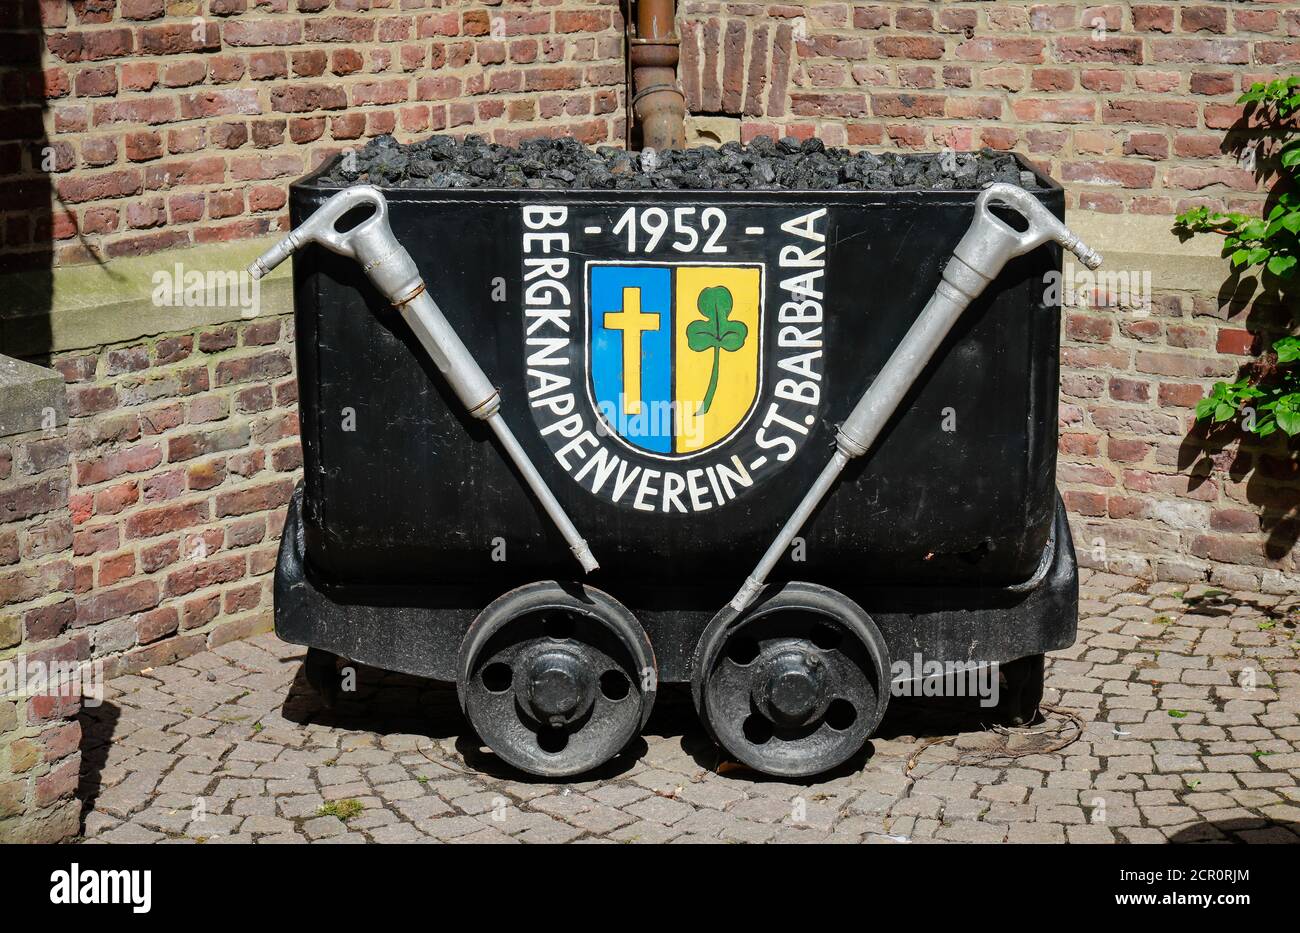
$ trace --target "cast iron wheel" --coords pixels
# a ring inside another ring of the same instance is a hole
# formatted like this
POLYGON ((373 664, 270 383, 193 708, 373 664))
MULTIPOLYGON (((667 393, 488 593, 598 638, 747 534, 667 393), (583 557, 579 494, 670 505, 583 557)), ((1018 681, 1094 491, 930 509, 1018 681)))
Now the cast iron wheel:
POLYGON ((624 606, 600 590, 577 584, 563 585, 548 581, 525 585, 497 599, 480 614, 465 636, 459 653, 457 690, 462 708, 484 743, 504 761, 528 773, 549 777, 567 777, 590 771, 614 757, 641 731, 653 706, 657 684, 657 668, 650 642, 639 622, 624 606))
POLYGON ((1000 666, 1000 672, 1006 680, 1000 687, 1002 691, 997 708, 1000 719, 1004 724, 1022 726, 1031 724, 1037 719, 1044 692, 1044 676, 1045 656, 1040 653, 1005 663, 1000 666))
POLYGON ((771 588, 740 618, 728 607, 716 616, 703 633, 696 649, 693 688, 696 710, 716 741, 740 762, 767 774, 788 777, 809 777, 838 766, 860 750, 882 719, 889 699, 889 653, 882 634, 868 614, 853 601, 831 589, 807 583, 793 582, 771 588))
POLYGON ((307 682, 317 693, 325 709, 332 709, 336 704, 340 688, 340 677, 338 667, 339 659, 336 655, 318 648, 308 648, 304 664, 304 671, 307 682))

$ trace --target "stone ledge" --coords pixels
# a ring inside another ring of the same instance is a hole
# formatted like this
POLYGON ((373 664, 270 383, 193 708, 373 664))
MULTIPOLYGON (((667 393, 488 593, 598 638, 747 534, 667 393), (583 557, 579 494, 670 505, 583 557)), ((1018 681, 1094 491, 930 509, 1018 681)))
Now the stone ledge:
MULTIPOLYGON (((0 276, 0 293, 9 297, 0 313, 0 346, 9 354, 27 358, 124 342, 144 337, 217 325, 248 317, 237 303, 222 302, 219 290, 203 287, 201 301, 190 307, 160 306, 154 302, 155 277, 160 271, 173 276, 179 263, 184 273, 218 274, 240 272, 280 237, 261 238, 168 251, 145 256, 116 259, 104 264, 82 265, 0 276)), ((291 263, 286 263, 259 283, 260 316, 284 314, 293 310, 291 263)))
POLYGON ((67 423, 64 381, 61 375, 54 370, 5 356, 0 356, 0 438, 59 426, 67 423))
POLYGON ((1118 215, 1076 210, 1067 213, 1066 223, 1091 247, 1103 255, 1102 271, 1150 271, 1152 288, 1156 291, 1183 291, 1216 294, 1230 276, 1229 264, 1221 255, 1222 238, 1212 234, 1200 234, 1183 241, 1172 231, 1174 217, 1159 215, 1118 215))
MULTIPOLYGON (((13 356, 30 357, 119 343, 145 337, 223 324, 241 318, 240 307, 215 303, 215 293, 204 290, 205 300, 196 307, 160 307, 153 302, 155 273, 172 272, 179 262, 186 272, 228 272, 242 270, 279 237, 260 238, 112 260, 107 264, 65 267, 51 271, 0 276, 0 293, 11 297, 0 313, 0 347, 13 356)), ((1216 294, 1228 277, 1228 263, 1220 256, 1221 240, 1213 235, 1200 235, 1182 242, 1171 230, 1173 217, 1070 211, 1067 220, 1073 230, 1104 255, 1103 271, 1151 271, 1154 289, 1216 294)), ((291 313, 293 305, 291 263, 287 263, 260 282, 261 316, 291 313)))

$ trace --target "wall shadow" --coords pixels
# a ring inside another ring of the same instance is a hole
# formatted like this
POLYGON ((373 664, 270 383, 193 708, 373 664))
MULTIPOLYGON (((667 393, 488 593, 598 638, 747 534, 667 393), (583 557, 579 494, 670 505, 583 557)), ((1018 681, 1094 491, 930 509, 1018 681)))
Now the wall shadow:
MULTIPOLYGON (((0 352, 47 364, 51 347, 50 313, 53 288, 56 193, 52 175, 75 167, 76 154, 70 144, 57 144, 46 135, 45 120, 49 99, 72 96, 71 79, 64 70, 52 67, 48 82, 41 62, 45 41, 40 0, 6 0, 0 20, 0 91, 4 99, 5 120, 0 120, 0 285, 6 298, 0 305, 0 352)), ((65 15, 69 24, 75 23, 76 13, 70 1, 64 6, 45 4, 53 20, 65 15)))
POLYGON ((1300 844, 1300 823, 1266 818, 1243 818, 1209 821, 1192 825, 1177 831, 1168 840, 1169 844, 1181 845, 1190 844, 1300 844))
POLYGON ((81 769, 76 795, 82 803, 81 819, 83 833, 86 817, 94 811, 94 806, 103 785, 103 775, 121 715, 121 710, 117 705, 107 700, 96 707, 83 706, 78 716, 82 731, 80 746, 81 758, 81 769))

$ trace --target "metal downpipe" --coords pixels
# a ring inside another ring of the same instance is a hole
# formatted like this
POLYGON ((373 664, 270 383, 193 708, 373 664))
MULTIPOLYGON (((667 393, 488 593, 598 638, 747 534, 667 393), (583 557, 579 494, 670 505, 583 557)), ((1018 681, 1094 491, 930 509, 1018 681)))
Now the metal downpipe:
POLYGON ((685 149, 685 99, 677 80, 677 66, 679 58, 679 42, 675 26, 675 0, 635 0, 635 31, 628 36, 629 56, 633 78, 632 110, 642 133, 642 149, 685 149))

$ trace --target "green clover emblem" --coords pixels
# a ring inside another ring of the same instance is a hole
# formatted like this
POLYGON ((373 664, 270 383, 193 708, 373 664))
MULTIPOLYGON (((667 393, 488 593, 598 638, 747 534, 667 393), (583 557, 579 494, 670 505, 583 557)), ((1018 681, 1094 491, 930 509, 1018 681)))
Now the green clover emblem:
POLYGON ((733 298, 728 288, 722 286, 704 288, 697 298, 697 309, 704 319, 692 321, 686 328, 688 348, 696 352, 713 351, 712 372, 707 390, 697 413, 703 415, 709 411, 716 391, 719 375, 721 351, 735 352, 743 346, 748 334, 748 328, 743 322, 728 320, 733 308, 733 298))

